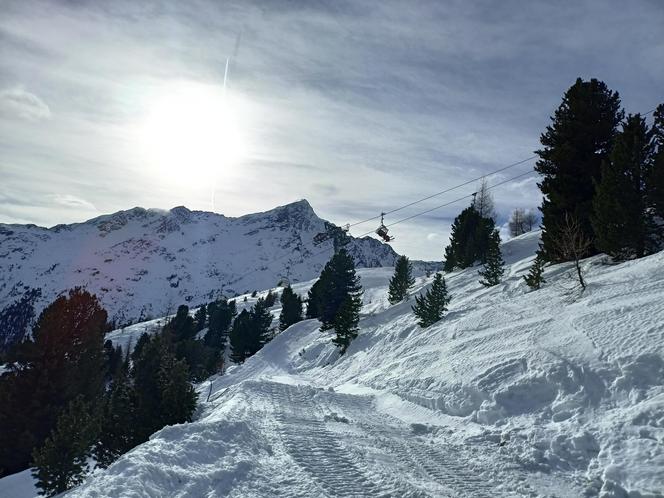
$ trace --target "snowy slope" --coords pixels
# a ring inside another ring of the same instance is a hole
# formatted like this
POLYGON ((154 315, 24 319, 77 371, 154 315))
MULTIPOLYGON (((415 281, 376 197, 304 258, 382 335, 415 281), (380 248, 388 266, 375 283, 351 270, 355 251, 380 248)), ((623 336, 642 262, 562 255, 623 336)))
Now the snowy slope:
MULTIPOLYGON (((13 302, 29 288, 42 288, 42 298, 38 306, 44 306, 60 293, 76 286, 84 286, 99 296, 110 317, 120 323, 164 315, 173 311, 181 304, 197 305, 217 297, 221 292, 229 296, 253 290, 273 287, 284 277, 296 282, 315 278, 334 250, 331 241, 315 247, 312 240, 316 233, 324 231, 324 220, 318 218, 307 201, 303 200, 265 212, 232 219, 215 213, 188 210, 182 206, 166 211, 137 208, 96 218, 83 223, 57 226, 50 229, 29 225, 0 225, 0 309, 13 302)), ((395 253, 388 245, 367 237, 353 240, 348 249, 362 268, 394 265, 395 253)))
MULTIPOLYGON (((453 301, 445 320, 427 329, 419 329, 409 309, 411 302, 389 307, 385 297, 390 268, 360 270, 366 293, 360 335, 341 359, 330 343, 330 333, 319 333, 317 321, 304 321, 288 329, 242 366, 230 368, 227 375, 202 383, 200 408, 195 422, 165 428, 104 471, 100 471, 66 496, 161 496, 184 497, 219 496, 446 496, 450 497, 553 496, 661 497, 664 485, 664 253, 619 265, 606 265, 600 256, 584 261, 590 287, 581 295, 573 287, 566 264, 547 269, 545 288, 530 293, 521 278, 533 257, 538 235, 534 232, 505 243, 503 251, 509 266, 504 283, 484 290, 474 268, 446 276, 453 301)), ((420 278, 416 291, 429 284, 420 278)))

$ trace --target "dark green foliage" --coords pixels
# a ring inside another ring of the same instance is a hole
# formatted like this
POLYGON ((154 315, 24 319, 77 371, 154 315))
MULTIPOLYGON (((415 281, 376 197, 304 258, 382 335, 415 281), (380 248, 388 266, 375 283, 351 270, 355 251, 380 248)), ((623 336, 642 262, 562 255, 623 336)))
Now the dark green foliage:
POLYGON ((33 449, 42 446, 47 437, 54 428, 58 415, 73 399, 80 395, 89 402, 97 398, 102 391, 105 374, 105 360, 103 350, 103 339, 107 315, 94 296, 80 289, 74 289, 66 296, 61 296, 44 310, 33 330, 33 339, 23 343, 15 351, 15 362, 11 365, 10 370, 0 377, 0 471, 2 475, 17 472, 28 467, 33 449))
POLYGON ((197 310, 194 316, 195 328, 197 332, 202 330, 205 328, 207 321, 207 308, 205 304, 202 304, 197 310))
POLYGON ((362 290, 359 277, 356 275, 354 262, 352 257, 347 253, 345 249, 341 249, 338 253, 334 255, 326 265, 322 272, 319 280, 321 281, 321 308, 319 318, 322 324, 320 330, 328 330, 334 328, 337 313, 348 296, 356 297, 360 295, 362 290))
POLYGON ((172 350, 167 336, 156 334, 143 347, 139 355, 135 358, 132 371, 136 396, 136 421, 135 428, 138 440, 145 441, 150 435, 164 426, 189 421, 194 410, 196 402, 196 393, 189 381, 189 374, 187 363, 183 360, 178 360, 172 350))
POLYGON ((257 290, 255 290, 251 293, 251 297, 253 298, 257 297, 257 290))
POLYGON ((359 330, 358 326, 359 320, 359 313, 362 307, 362 301, 359 294, 348 294, 336 314, 334 327, 335 331, 335 337, 331 340, 340 350, 341 356, 345 353, 352 340, 357 337, 359 330))
POLYGON ((21 342, 33 323, 35 316, 34 303, 41 295, 41 289, 28 289, 21 298, 4 308, 0 313, 0 363, 9 362, 13 361, 11 355, 3 360, 2 356, 8 353, 13 346, 21 342))
POLYGON ((483 269, 478 272, 482 279, 480 283, 487 287, 494 286, 499 284, 504 273, 504 264, 500 248, 500 236, 498 230, 494 230, 491 236, 485 264, 483 269))
POLYGON ((223 349, 227 341, 228 332, 233 320, 237 313, 235 301, 228 301, 222 299, 209 305, 208 309, 209 319, 209 324, 208 331, 204 338, 205 344, 210 347, 219 349, 223 349))
POLYGON ((268 308, 273 306, 276 302, 278 296, 277 293, 273 293, 270 289, 267 294, 264 299, 265 299, 265 303, 268 308))
POLYGON ((603 164, 601 181, 597 186, 596 195, 593 201, 594 212, 592 219, 597 248, 617 259, 623 259, 635 256, 640 257, 654 249, 652 243, 655 226, 654 213, 652 209, 647 209, 647 194, 646 181, 653 167, 655 148, 652 131, 648 129, 644 117, 629 115, 616 138, 609 162, 603 164))
POLYGON ((104 468, 108 466, 120 456, 142 442, 136 429, 137 419, 137 395, 130 376, 129 358, 125 358, 118 373, 113 380, 110 389, 106 391, 102 403, 99 436, 93 452, 98 466, 104 468))
POLYGON ((113 379, 118 375, 123 363, 123 354, 121 346, 114 347, 111 340, 106 340, 103 347, 106 365, 105 370, 107 374, 106 379, 107 381, 113 379))
POLYGON ((473 205, 462 211, 455 219, 451 228, 450 244, 445 248, 445 255, 444 270, 448 272, 458 268, 462 269, 472 266, 478 261, 485 263, 491 235, 495 227, 493 219, 482 217, 473 205))
MULTIPOLYGON (((594 231, 591 223, 592 203, 595 192, 595 185, 601 181, 601 164, 608 161, 617 128, 623 116, 618 92, 613 92, 602 82, 595 79, 583 81, 579 78, 567 91, 549 126, 540 138, 543 148, 535 152, 540 157, 534 169, 543 176, 539 186, 544 196, 542 207, 542 248, 547 261, 565 261, 564 256, 556 251, 555 239, 560 239, 566 213, 578 221, 583 237, 589 240, 594 240, 594 231)), ((595 253, 596 249, 592 245, 589 253, 595 253)))
POLYGON ((323 274, 321 274, 321 278, 318 279, 312 286, 308 292, 306 318, 310 319, 317 318, 321 317, 322 307, 322 302, 323 274))
POLYGON ((411 308, 418 319, 418 323, 423 329, 442 319, 444 312, 447 311, 447 306, 452 298, 448 294, 445 281, 441 273, 437 273, 434 278, 431 288, 427 290, 424 296, 420 295, 415 297, 415 305, 411 308))
POLYGON ((176 342, 194 338, 196 334, 196 329, 194 319, 189 314, 189 308, 185 305, 180 305, 175 316, 168 322, 164 328, 164 332, 170 334, 174 342, 176 342))
POLYGON ((540 288, 543 283, 547 283, 543 276, 545 261, 541 253, 542 252, 538 252, 534 261, 530 269, 528 274, 523 277, 527 285, 532 289, 536 290, 540 288))
POLYGON ((245 309, 241 311, 239 315, 235 319, 232 327, 230 331, 231 359, 234 363, 243 363, 247 357, 248 343, 250 339, 252 332, 251 330, 253 325, 251 313, 245 309))
MULTIPOLYGON (((664 104, 660 104, 654 114, 654 124, 652 130, 654 150, 652 165, 646 176, 646 204, 651 211, 654 217, 659 218, 658 223, 664 223, 664 104)), ((657 233, 658 240, 661 244, 664 238, 661 225, 657 233)))
POLYGON ((410 289, 414 284, 415 280, 412 276, 412 265, 406 256, 400 256, 397 260, 394 274, 389 284, 388 295, 388 299, 391 304, 396 304, 408 298, 408 293, 410 289))
POLYGON ((279 319, 279 330, 283 331, 292 325, 302 320, 302 300, 299 295, 293 292, 292 288, 288 285, 283 291, 280 299, 282 307, 279 319))
POLYGON ((248 355, 251 356, 261 349, 270 339, 270 329, 273 318, 269 310, 269 306, 266 300, 259 298, 251 310, 252 326, 253 324, 251 337, 248 349, 248 355))
POLYGON ((70 402, 66 408, 58 418, 56 425, 42 446, 33 452, 34 467, 32 474, 36 479, 41 495, 54 496, 67 490, 81 483, 89 470, 87 461, 91 453, 92 446, 99 431, 97 419, 91 406, 81 396, 70 402))

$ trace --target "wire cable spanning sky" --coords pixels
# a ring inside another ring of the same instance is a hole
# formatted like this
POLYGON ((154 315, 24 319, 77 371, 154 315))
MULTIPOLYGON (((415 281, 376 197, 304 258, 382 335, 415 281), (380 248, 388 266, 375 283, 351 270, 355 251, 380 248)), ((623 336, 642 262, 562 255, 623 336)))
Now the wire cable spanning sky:
MULTIPOLYGON (((475 179, 532 154, 564 91, 579 77, 599 77, 620 94, 627 111, 651 108, 662 100, 664 4, 654 1, 583 0, 568 7, 555 2, 417 2, 408 6, 397 0, 318 2, 297 0, 92 2, 9 0, 3 1, 0 34, 0 222, 33 223, 48 226, 85 219, 134 206, 169 208, 178 205, 236 216, 307 198, 319 215, 336 223, 377 218, 381 211, 402 208, 404 218, 431 207, 430 192, 465 183, 473 191, 475 179)), ((451 205, 400 223, 395 249, 414 258, 438 259, 459 206, 451 205)), ((514 207, 534 208, 541 202, 535 175, 527 175, 494 191, 500 224, 514 207)), ((507 178, 500 172, 491 181, 507 178)))

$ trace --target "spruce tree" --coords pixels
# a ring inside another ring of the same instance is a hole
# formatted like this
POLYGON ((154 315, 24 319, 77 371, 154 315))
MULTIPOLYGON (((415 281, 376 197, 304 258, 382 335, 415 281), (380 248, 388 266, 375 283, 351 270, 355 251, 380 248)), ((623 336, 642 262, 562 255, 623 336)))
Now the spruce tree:
POLYGON ((14 352, 14 362, 9 366, 9 370, 0 377, 0 473, 13 473, 28 468, 33 448, 41 446, 55 426, 58 415, 70 401, 80 395, 88 402, 95 400, 102 392, 105 375, 105 358, 103 348, 107 314, 101 307, 96 297, 77 287, 66 295, 58 298, 42 312, 33 330, 33 338, 22 343, 14 352))
POLYGON ((348 296, 357 297, 361 295, 362 289, 359 278, 356 274, 354 260, 343 248, 338 253, 333 256, 324 269, 321 275, 321 308, 320 318, 322 331, 334 328, 337 314, 342 305, 348 296))
POLYGON ((322 316, 323 304, 323 289, 327 287, 329 284, 331 276, 331 269, 328 263, 322 270, 318 280, 314 283, 308 292, 307 303, 307 309, 306 316, 308 319, 319 318, 322 316))
POLYGON ((98 466, 103 468, 107 467, 121 455, 127 452, 141 442, 136 431, 137 415, 137 401, 136 392, 132 383, 130 375, 129 358, 126 357, 117 376, 113 380, 111 387, 105 394, 102 405, 99 436, 95 445, 94 454, 98 466))
POLYGON ((197 310, 194 316, 195 328, 197 332, 202 330, 205 328, 207 319, 207 308, 205 304, 202 304, 197 310))
POLYGON ((231 360, 235 363, 243 363, 248 356, 248 341, 251 335, 253 323, 252 317, 247 309, 241 311, 234 321, 230 332, 231 360))
POLYGON ((536 290, 540 288, 543 283, 547 283, 543 276, 545 261, 541 253, 542 252, 538 252, 534 261, 530 269, 528 274, 523 277, 525 282, 531 289, 536 290))
POLYGON ((420 295, 415 297, 415 305, 411 307, 415 315, 418 319, 418 324, 423 328, 427 327, 441 320, 451 299, 448 293, 445 281, 441 273, 436 273, 431 288, 427 290, 424 296, 420 295))
MULTIPOLYGON (((569 215, 578 220, 583 236, 589 240, 594 239, 594 231, 591 224, 592 202, 595 192, 595 186, 601 179, 601 165, 608 160, 618 126, 623 116, 618 92, 612 92, 603 82, 593 79, 585 82, 580 78, 565 93, 561 104, 540 139, 543 148, 535 152, 540 157, 534 169, 543 176, 539 186, 543 194, 542 213, 542 248, 546 259, 550 261, 565 261, 564 256, 557 252, 555 240, 560 238, 560 233, 565 223, 565 215, 569 215)), ((596 252, 595 247, 590 247, 591 253, 596 252)))
POLYGON ((302 320, 302 301, 299 295, 293 292, 292 288, 289 286, 284 289, 280 299, 282 307, 279 319, 279 330, 283 331, 292 325, 302 320))
POLYGON ((491 236, 486 262, 483 269, 478 272, 483 279, 479 282, 486 287, 494 286, 499 284, 504 273, 504 263, 500 249, 500 236, 498 230, 494 230, 491 236))
POLYGON ((478 261, 485 262, 491 234, 495 227, 493 219, 482 217, 473 204, 462 211, 455 219, 451 228, 450 244, 446 247, 445 252, 444 270, 448 272, 458 268, 463 269, 472 266, 478 261))
POLYGON ((33 459, 34 467, 32 473, 37 481, 36 485, 41 489, 40 494, 47 496, 54 496, 67 490, 81 483, 88 472, 88 459, 91 454, 92 446, 99 431, 98 421, 89 403, 81 396, 71 401, 59 417, 55 427, 42 446, 33 452, 33 459))
POLYGON ((596 238, 596 248, 619 260, 633 256, 640 257, 651 250, 650 243, 652 232, 655 225, 651 210, 646 209, 646 178, 652 166, 653 154, 655 149, 651 133, 644 119, 638 115, 629 115, 615 139, 609 162, 604 163, 602 170, 602 178, 597 187, 593 205, 594 211, 592 220, 596 238))
POLYGON ((352 340, 357 337, 359 330, 358 326, 359 320, 359 314, 362 306, 362 302, 360 296, 356 294, 348 294, 336 314, 334 327, 335 333, 335 337, 331 340, 340 350, 341 356, 345 353, 352 340))
POLYGON ((414 284, 415 280, 412 276, 412 265, 406 256, 400 256, 397 260, 393 277, 390 280, 388 292, 388 299, 391 304, 396 304, 408 298, 408 293, 410 289, 414 284))
POLYGON ((657 245, 656 249, 661 248, 664 243, 664 104, 660 104, 657 108, 654 114, 654 123, 652 129, 653 154, 651 166, 646 173, 645 184, 645 202, 647 211, 652 218, 650 226, 653 242, 657 245))
POLYGON ((182 360, 177 360, 173 354, 167 354, 161 359, 157 377, 157 386, 159 393, 159 410, 158 414, 162 426, 178 424, 190 421, 196 407, 197 393, 189 381, 189 374, 187 364, 182 360))
POLYGON ((235 301, 229 301, 222 299, 210 304, 209 309, 209 321, 208 330, 204 338, 205 345, 218 350, 222 350, 226 345, 229 329, 237 313, 236 308, 235 301))
POLYGON ((260 350, 270 339, 270 329, 273 318, 270 312, 267 301, 263 298, 259 298, 250 311, 251 321, 250 335, 247 344, 247 355, 251 356, 260 350))

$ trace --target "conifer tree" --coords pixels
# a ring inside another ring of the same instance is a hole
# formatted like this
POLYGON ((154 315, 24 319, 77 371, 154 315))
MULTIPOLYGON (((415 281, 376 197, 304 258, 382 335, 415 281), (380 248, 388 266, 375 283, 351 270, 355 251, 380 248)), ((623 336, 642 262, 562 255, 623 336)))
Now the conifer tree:
POLYGON ((167 354, 161 359, 157 379, 160 401, 158 414, 161 421, 161 426, 190 422, 196 406, 197 393, 189 381, 189 374, 186 362, 182 360, 177 360, 173 354, 167 354))
POLYGON ((280 299, 281 300, 282 308, 279 319, 279 330, 283 331, 292 325, 302 320, 302 301, 299 295, 293 292, 292 288, 289 286, 284 289, 280 299))
POLYGON ((354 261, 352 257, 347 253, 345 249, 341 249, 338 253, 333 256, 324 269, 321 275, 321 301, 322 307, 319 319, 322 323, 321 328, 322 331, 334 328, 337 314, 342 305, 348 296, 357 297, 361 295, 362 289, 359 278, 356 274, 354 261))
POLYGON ((33 449, 42 445, 55 426, 59 414, 70 401, 81 395, 86 402, 94 401, 102 392, 105 374, 105 360, 103 347, 107 316, 95 296, 77 287, 66 295, 58 298, 42 312, 33 330, 33 338, 22 343, 14 352, 15 360, 9 367, 9 371, 0 376, 0 470, 0 474, 17 472, 28 467, 33 449))
MULTIPOLYGON (((577 219, 583 236, 590 241, 595 237, 591 223, 592 203, 595 192, 595 185, 601 180, 601 164, 608 160, 618 126, 623 116, 618 92, 613 92, 602 82, 595 79, 584 81, 579 78, 565 93, 561 104, 555 112, 552 122, 540 138, 543 148, 535 152, 540 157, 534 169, 543 176, 539 186, 543 194, 542 213, 542 248, 545 258, 550 261, 565 261, 564 256, 556 251, 556 239, 560 239, 567 214, 577 219)), ((590 253, 597 251, 591 246, 590 253)))
POLYGON ((249 340, 247 344, 247 353, 249 357, 259 351, 270 339, 270 328, 273 319, 267 302, 264 298, 259 298, 256 303, 252 308, 250 312, 251 320, 251 326, 249 340))
POLYGON ((451 228, 450 244, 445 249, 444 271, 448 272, 458 268, 468 268, 478 261, 485 262, 491 234, 495 227, 493 219, 482 217, 472 204, 460 213, 455 219, 451 228))
POLYGON ((604 162, 602 170, 602 178, 597 187, 593 205, 592 225, 596 236, 596 248, 619 260, 633 256, 640 257, 649 249, 652 231, 655 225, 651 210, 646 210, 646 178, 652 165, 654 148, 651 131, 647 127, 645 120, 638 115, 629 115, 615 139, 609 162, 604 162))
POLYGON ((478 272, 483 279, 479 282, 486 287, 494 286, 499 284, 504 273, 504 263, 500 249, 500 236, 498 230, 494 230, 491 236, 486 262, 483 269, 478 272))
POLYGON ((42 495, 51 496, 61 493, 81 483, 88 472, 88 459, 91 453, 93 443, 99 431, 98 422, 89 403, 81 396, 72 400, 58 418, 54 429, 41 447, 33 452, 34 468, 32 472, 42 495))
POLYGON ((213 303, 208 307, 209 321, 208 330, 204 338, 205 345, 214 349, 221 350, 225 347, 229 330, 234 318, 237 314, 235 301, 229 301, 222 299, 213 303))
POLYGON ((106 392, 102 403, 101 418, 100 422, 101 426, 98 438, 94 448, 95 459, 98 466, 104 468, 108 466, 120 456, 134 447, 141 442, 136 431, 137 415, 137 402, 136 393, 130 378, 129 359, 127 355, 118 374, 114 379, 110 389, 106 392))
POLYGON ((415 305, 411 307, 415 315, 418 319, 418 324, 423 328, 427 327, 441 320, 451 299, 448 293, 445 281, 441 273, 436 273, 431 288, 426 291, 425 295, 415 296, 415 305))
POLYGON ((653 154, 651 166, 647 172, 645 180, 645 188, 646 194, 645 198, 646 208, 652 219, 650 227, 653 235, 653 242, 658 245, 656 248, 661 248, 664 243, 664 104, 660 104, 657 108, 654 114, 654 123, 652 128, 653 154))
POLYGON ((203 303, 197 310, 194 316, 195 328, 197 332, 202 330, 205 328, 207 319, 207 306, 203 303))
POLYGON ((545 261, 541 253, 542 252, 538 252, 534 261, 530 269, 528 274, 523 277, 527 285, 532 289, 536 290, 540 288, 543 283, 547 283, 543 276, 545 261))
POLYGON ((264 299, 267 307, 273 307, 276 302, 277 296, 278 298, 277 293, 273 293, 272 290, 269 290, 264 299))
POLYGON ((414 284, 415 280, 412 276, 412 265, 407 256, 400 256, 397 260, 393 277, 390 280, 388 292, 388 299, 391 304, 396 304, 408 298, 408 293, 410 289, 414 284))
POLYGON ((331 340, 340 350, 341 356, 345 353, 352 340, 357 337, 359 330, 358 326, 359 320, 359 314, 362 306, 362 302, 360 296, 356 295, 348 294, 336 314, 334 327, 335 333, 335 337, 331 340))
POLYGON ((241 311, 234 321, 230 332, 231 360, 235 363, 243 363, 248 356, 248 340, 251 335, 252 323, 252 316, 246 309, 241 311))
POLYGON ((311 319, 321 317, 322 301, 322 289, 325 283, 325 271, 324 269, 319 278, 312 286, 308 292, 307 303, 306 318, 311 319))

